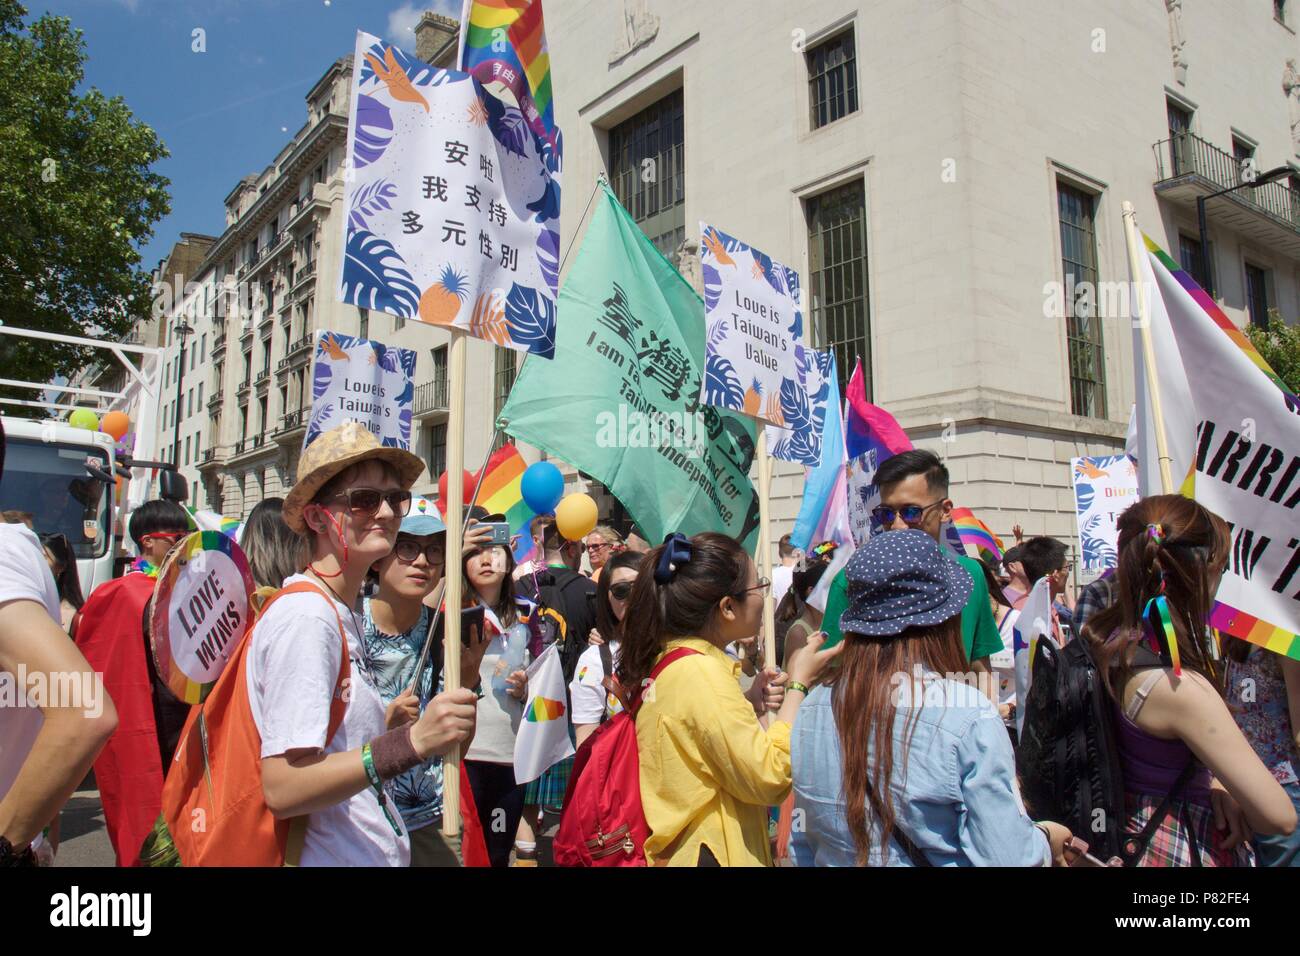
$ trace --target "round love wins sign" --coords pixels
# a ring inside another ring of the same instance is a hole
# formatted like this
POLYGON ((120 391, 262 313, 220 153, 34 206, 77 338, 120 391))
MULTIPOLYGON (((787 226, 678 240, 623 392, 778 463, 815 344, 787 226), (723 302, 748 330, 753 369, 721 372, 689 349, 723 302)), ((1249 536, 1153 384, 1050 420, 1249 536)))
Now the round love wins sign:
POLYGON ((175 696, 188 704, 200 703, 205 698, 250 624, 254 584, 246 557, 233 538, 217 531, 198 531, 183 539, 167 558, 159 572, 150 609, 151 645, 157 672, 175 696))

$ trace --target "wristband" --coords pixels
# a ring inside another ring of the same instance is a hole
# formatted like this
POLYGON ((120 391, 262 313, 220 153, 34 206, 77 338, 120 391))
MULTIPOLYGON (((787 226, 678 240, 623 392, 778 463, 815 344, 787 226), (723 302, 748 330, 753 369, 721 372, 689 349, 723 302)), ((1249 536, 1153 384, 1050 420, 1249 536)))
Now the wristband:
POLYGON ((809 694, 809 690, 808 686, 799 681, 789 680, 786 685, 788 691, 798 691, 802 693, 806 696, 809 694))
MULTIPOLYGON (((387 820, 397 836, 403 836, 403 831, 391 813, 381 779, 374 762, 371 744, 367 743, 361 749, 362 762, 370 785, 387 820)), ((388 736, 396 732, 389 732, 388 736)), ((375 738, 379 740, 383 738, 375 738)))
POLYGON ((379 785, 381 781, 390 780, 423 763, 411 740, 412 725, 408 724, 373 739, 363 750, 363 758, 372 786, 379 785), (371 759, 367 762, 368 755, 371 759))

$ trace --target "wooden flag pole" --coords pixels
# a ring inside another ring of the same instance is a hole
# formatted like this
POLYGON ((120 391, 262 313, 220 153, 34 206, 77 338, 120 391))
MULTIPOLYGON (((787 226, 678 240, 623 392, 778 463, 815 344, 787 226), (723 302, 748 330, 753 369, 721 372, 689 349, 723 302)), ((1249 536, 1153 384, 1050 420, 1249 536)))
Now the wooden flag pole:
MULTIPOLYGON (((461 609, 463 590, 462 564, 463 530, 463 489, 465 417, 466 333, 451 326, 449 350, 449 390, 447 450, 446 550, 444 595, 446 609, 443 663, 444 686, 449 689, 460 688, 461 609)), ((460 837, 460 776, 461 754, 458 745, 444 756, 442 833, 449 838, 460 837)))
MULTIPOLYGON (((757 456, 759 485, 759 542, 756 554, 757 573, 759 577, 768 577, 771 572, 769 532, 770 463, 767 448, 766 425, 761 421, 756 421, 758 436, 757 456)), ((776 655, 774 613, 774 602, 770 587, 763 592, 762 638, 764 653, 764 663, 768 668, 777 666, 776 655)))
MULTIPOLYGON (((1121 205, 1125 231, 1125 235, 1131 281, 1134 285, 1138 304, 1139 326, 1142 343, 1146 388, 1150 397, 1152 416, 1154 426, 1162 494, 1175 494, 1171 471, 1171 458, 1168 451, 1158 374, 1151 333, 1150 306, 1146 297, 1146 289, 1142 280, 1141 257, 1144 253, 1137 228, 1135 210, 1132 203, 1125 201, 1121 205)), ((1138 395, 1136 400, 1143 401, 1145 396, 1138 395)))

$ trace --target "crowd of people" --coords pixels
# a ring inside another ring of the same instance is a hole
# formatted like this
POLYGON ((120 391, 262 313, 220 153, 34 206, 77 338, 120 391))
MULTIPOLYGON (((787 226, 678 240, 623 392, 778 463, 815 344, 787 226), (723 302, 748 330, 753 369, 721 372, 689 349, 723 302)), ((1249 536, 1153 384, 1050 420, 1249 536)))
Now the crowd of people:
MULTIPOLYGON (((533 558, 517 563, 515 546, 493 542, 491 527, 504 518, 472 507, 460 549, 464 588, 459 686, 449 687, 443 671, 447 530, 434 503, 411 495, 422 462, 350 423, 326 433, 304 451, 292 489, 255 507, 239 539, 256 586, 256 619, 241 651, 223 676, 252 745, 253 792, 269 823, 247 839, 280 840, 283 862, 307 866, 538 866, 545 830, 563 815, 615 722, 634 729, 646 866, 1037 866, 1078 864, 1090 835, 1027 810, 1018 776, 1013 634, 1034 585, 1047 578, 1054 643, 1082 642, 1102 675, 1124 782, 1124 832, 1138 845, 1129 862, 1146 866, 1300 865, 1300 662, 1209 632, 1206 621, 1230 549, 1225 522, 1188 498, 1161 495, 1137 502, 1119 520, 1118 565, 1072 599, 1069 548, 1052 538, 1021 536, 998 564, 955 555, 942 536, 953 506, 946 467, 929 451, 904 451, 881 464, 874 536, 843 563, 829 541, 800 552, 782 537, 776 568, 759 567, 739 543, 721 534, 672 535, 657 548, 605 525, 572 542, 544 515, 529 524, 533 558), (517 780, 514 754, 529 695, 529 665, 555 644, 567 687, 564 716, 577 753, 532 780, 517 780), (444 756, 459 751, 463 839, 444 837, 444 756), (1180 652, 1177 670, 1153 648, 1148 603, 1160 598, 1180 652), (765 660, 759 635, 768 594, 776 604, 776 658, 765 660)), ((36 537, 21 513, 5 512, 0 540, 0 676, 64 673, 102 681, 103 698, 94 709, 51 698, 0 705, 0 865, 48 863, 57 849, 59 811, 92 767, 119 866, 177 861, 165 838, 169 775, 195 726, 196 709, 174 698, 154 667, 146 609, 159 569, 193 522, 173 501, 153 501, 131 514, 128 533, 139 557, 125 574, 82 597, 68 543, 36 537)))

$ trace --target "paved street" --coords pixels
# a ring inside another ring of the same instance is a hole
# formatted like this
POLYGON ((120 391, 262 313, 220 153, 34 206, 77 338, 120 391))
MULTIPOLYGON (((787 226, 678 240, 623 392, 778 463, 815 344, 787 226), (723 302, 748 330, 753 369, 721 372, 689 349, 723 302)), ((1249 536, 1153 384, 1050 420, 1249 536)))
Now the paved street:
POLYGON ((75 792, 65 807, 61 816, 61 841, 54 865, 60 867, 112 867, 115 863, 115 856, 105 828, 98 790, 80 790, 75 792))

